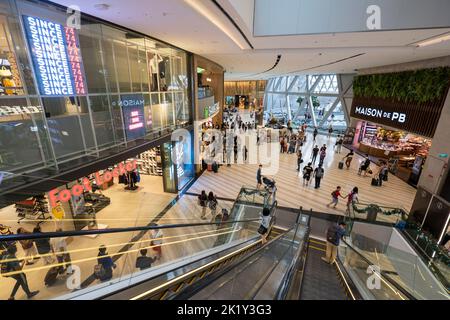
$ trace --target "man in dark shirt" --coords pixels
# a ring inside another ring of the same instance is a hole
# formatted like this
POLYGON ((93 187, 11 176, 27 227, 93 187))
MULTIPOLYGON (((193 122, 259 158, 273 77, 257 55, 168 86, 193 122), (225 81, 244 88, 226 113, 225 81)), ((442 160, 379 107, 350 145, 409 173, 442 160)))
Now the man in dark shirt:
POLYGON ((156 258, 148 257, 147 256, 147 249, 141 249, 140 252, 141 256, 138 257, 136 261, 136 268, 139 268, 141 271, 146 269, 150 268, 153 263, 155 262, 156 258))
POLYGON ((312 155, 312 163, 315 164, 317 157, 317 156, 319 152, 319 148, 317 145, 313 148, 312 155))
POLYGON ((323 178, 324 174, 324 169, 323 169, 321 164, 319 164, 319 166, 314 170, 315 184, 315 189, 321 188, 320 187, 321 179, 323 178))
POLYGON ((6 273, 13 273, 9 277, 13 278, 16 282, 11 293, 9 300, 15 300, 15 296, 19 288, 21 286, 29 299, 33 297, 39 293, 39 291, 34 291, 32 293, 29 289, 27 279, 25 273, 21 272, 25 261, 19 262, 16 256, 17 248, 14 246, 9 246, 7 250, 7 254, 1 259, 9 261, 2 264, 6 265, 1 267, 6 269, 6 273))
POLYGON ((256 179, 257 177, 257 190, 258 188, 259 190, 262 185, 262 163, 261 165, 260 163, 259 168, 257 172, 256 179))
POLYGON ((337 252, 340 242, 340 241, 345 234, 346 228, 345 230, 346 224, 347 223, 342 222, 341 223, 333 225, 328 228, 326 236, 327 236, 327 240, 326 257, 322 257, 322 260, 330 264, 334 263, 337 256, 337 252))

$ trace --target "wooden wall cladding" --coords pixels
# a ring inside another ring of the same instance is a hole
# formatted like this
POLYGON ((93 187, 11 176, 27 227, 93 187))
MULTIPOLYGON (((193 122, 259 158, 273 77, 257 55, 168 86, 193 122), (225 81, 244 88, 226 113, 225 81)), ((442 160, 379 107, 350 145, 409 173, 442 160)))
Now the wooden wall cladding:
POLYGON ((438 123, 440 118, 447 94, 445 94, 441 100, 437 100, 429 103, 416 103, 397 101, 378 98, 355 97, 352 104, 351 113, 352 117, 388 126, 427 137, 433 138, 438 123), (395 119, 393 121, 392 117, 381 117, 364 114, 357 110, 357 108, 370 108, 383 111, 383 113, 391 114, 396 113, 406 115, 406 120, 402 123, 395 119))

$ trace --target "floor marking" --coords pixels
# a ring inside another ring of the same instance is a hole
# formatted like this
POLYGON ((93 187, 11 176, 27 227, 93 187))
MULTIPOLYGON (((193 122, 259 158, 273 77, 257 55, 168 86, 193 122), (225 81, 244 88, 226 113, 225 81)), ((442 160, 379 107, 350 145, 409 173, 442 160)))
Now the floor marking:
POLYGON ((318 248, 311 245, 310 245, 307 247, 320 251, 325 252, 327 251, 321 248, 318 248))

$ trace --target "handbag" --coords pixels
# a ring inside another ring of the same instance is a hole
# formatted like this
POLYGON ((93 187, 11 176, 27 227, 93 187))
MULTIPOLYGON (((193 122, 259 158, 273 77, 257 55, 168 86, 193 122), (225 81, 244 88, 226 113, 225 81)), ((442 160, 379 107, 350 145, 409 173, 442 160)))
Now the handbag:
POLYGON ((259 234, 263 235, 267 232, 267 228, 262 225, 261 224, 257 231, 259 234))

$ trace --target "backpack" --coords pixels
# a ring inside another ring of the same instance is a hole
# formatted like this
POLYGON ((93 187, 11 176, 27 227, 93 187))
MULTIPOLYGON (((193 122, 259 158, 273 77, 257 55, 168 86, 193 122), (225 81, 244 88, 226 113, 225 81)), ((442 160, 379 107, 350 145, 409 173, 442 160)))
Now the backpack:
POLYGON ((318 178, 322 178, 324 173, 324 172, 323 168, 318 168, 316 173, 316 177, 318 178))
POLYGON ((333 244, 336 244, 338 241, 339 240, 338 237, 336 230, 337 229, 333 226, 329 228, 328 227, 327 234, 327 241, 333 244))

